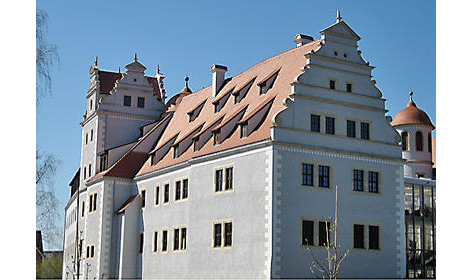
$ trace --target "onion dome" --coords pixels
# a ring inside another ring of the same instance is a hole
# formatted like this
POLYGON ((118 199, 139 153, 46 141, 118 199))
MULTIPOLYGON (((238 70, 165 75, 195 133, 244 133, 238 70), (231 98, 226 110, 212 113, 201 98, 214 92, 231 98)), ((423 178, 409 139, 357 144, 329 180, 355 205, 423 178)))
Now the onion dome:
POLYGON ((393 123, 392 121, 392 126, 409 125, 425 125, 431 127, 431 130, 435 128, 431 122, 431 121, 427 114, 422 110, 418 108, 412 99, 413 92, 412 91, 408 94, 410 95, 410 100, 404 109, 399 112, 394 118, 393 123))

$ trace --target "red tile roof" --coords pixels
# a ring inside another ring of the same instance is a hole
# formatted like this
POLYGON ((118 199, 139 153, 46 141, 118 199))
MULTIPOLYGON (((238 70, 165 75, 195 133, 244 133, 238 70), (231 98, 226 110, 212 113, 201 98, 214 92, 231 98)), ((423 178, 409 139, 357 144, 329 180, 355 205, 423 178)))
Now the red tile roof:
POLYGON ((433 130, 434 127, 430 119, 426 113, 422 110, 418 108, 415 103, 411 100, 404 109, 399 112, 394 118, 392 124, 393 126, 406 125, 413 125, 418 124, 430 126, 433 130))

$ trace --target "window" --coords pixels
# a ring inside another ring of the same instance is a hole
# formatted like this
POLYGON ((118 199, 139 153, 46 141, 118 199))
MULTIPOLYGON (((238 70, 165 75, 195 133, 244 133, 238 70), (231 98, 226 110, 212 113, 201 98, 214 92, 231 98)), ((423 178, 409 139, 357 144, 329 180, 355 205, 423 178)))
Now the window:
POLYGON ((90 140, 92 143, 93 139, 93 132, 94 132, 92 128, 91 131, 90 140))
POLYGON ((88 167, 88 177, 91 177, 91 164, 89 164, 88 167))
POLYGON ((182 199, 187 199, 188 197, 188 179, 184 179, 182 182, 182 189, 183 187, 182 194, 182 199))
POLYGON ((174 230, 174 238, 173 249, 174 251, 179 250, 179 229, 177 228, 175 229, 174 230))
POLYGON ((313 164, 302 163, 302 185, 313 186, 313 164))
POLYGON ((404 130, 401 134, 402 142, 402 150, 405 151, 407 150, 408 144, 408 133, 405 131, 404 130))
POLYGON ((131 105, 131 96, 125 95, 124 98, 124 106, 126 106, 130 107, 131 105))
POLYGON ((144 241, 144 233, 140 233, 140 242, 139 253, 143 253, 144 241))
POLYGON ((355 138, 356 136, 356 122, 351 120, 347 120, 347 137, 350 137, 355 138))
POLYGON ((175 184, 175 201, 177 201, 181 199, 181 183, 180 181, 176 181, 175 184))
POLYGON ((225 233, 224 246, 227 247, 232 246, 232 222, 226 222, 225 224, 224 222, 225 228, 225 233))
POLYGON ((168 240, 167 236, 168 232, 167 230, 163 230, 162 239, 162 252, 166 252, 167 250, 167 238, 168 240))
POLYGON ((354 227, 354 248, 359 248, 363 249, 364 247, 364 225, 355 224, 354 227))
POLYGON ((369 123, 364 123, 363 121, 361 124, 361 138, 364 139, 370 139, 369 128, 369 123))
POLYGON ((89 212, 92 212, 96 210, 96 208, 97 202, 96 204, 97 197, 97 193, 96 193, 89 195, 89 212))
POLYGON ((108 162, 108 158, 107 154, 102 154, 104 155, 100 155, 100 163, 99 170, 100 170, 99 172, 105 171, 107 168, 108 162))
POLYGON ((234 104, 238 104, 240 101, 239 96, 239 92, 235 94, 233 94, 234 96, 234 104))
POLYGON ((378 193, 378 172, 369 171, 368 186, 368 190, 369 192, 378 193))
POLYGON ((138 97, 137 100, 137 106, 140 108, 144 108, 145 106, 145 98, 143 97, 138 97))
POLYGON ((81 218, 82 217, 84 217, 85 212, 84 214, 85 210, 85 201, 82 201, 81 218))
POLYGON ((346 91, 348 92, 352 92, 352 84, 351 83, 347 83, 346 86, 346 91))
POLYGON ((158 231, 156 231, 154 232, 153 245, 153 252, 157 252, 158 250, 158 231))
POLYGON ((87 167, 84 167, 83 174, 83 179, 85 180, 87 177, 87 167))
POLYGON ((169 201, 169 184, 165 184, 164 187, 164 203, 168 203, 169 201))
POLYGON ((319 165, 319 182, 318 186, 321 187, 329 188, 330 186, 330 167, 328 166, 319 165))
POLYGON ((335 126, 335 119, 331 117, 327 117, 325 118, 326 120, 326 134, 332 134, 332 135, 334 134, 335 126))
POLYGON ((199 137, 195 138, 193 142, 193 146, 194 152, 198 151, 199 149, 199 137))
POLYGON ((363 170, 357 170, 355 169, 353 174, 353 178, 354 190, 357 191, 363 191, 363 170))
POLYGON ((93 258, 94 256, 94 245, 91 245, 90 248, 90 258, 93 258))
POLYGON ((159 205, 159 186, 156 186, 155 193, 155 205, 159 205))
POLYGON ((432 137, 430 132, 428 135, 428 152, 432 153, 432 137))
POLYGON ((310 129, 315 132, 320 132, 320 117, 319 115, 311 114, 311 120, 310 124, 311 128, 310 129))
POLYGON ((215 175, 215 192, 218 192, 223 190, 223 170, 221 169, 217 169, 215 175))
POLYGON ((416 133, 416 151, 423 151, 423 137, 422 132, 418 131, 416 133))
POLYGON ((92 107, 93 103, 92 98, 89 102, 89 110, 92 110, 92 107))
POLYGON ((263 82, 259 84, 260 88, 260 95, 261 95, 267 92, 267 89, 266 82, 263 82))
POLYGON ((330 88, 330 89, 335 90, 335 80, 330 80, 329 84, 330 88))
POLYGON ((87 146, 88 142, 88 133, 86 133, 85 138, 85 143, 87 146))
POLYGON ((244 123, 240 125, 240 138, 242 139, 247 137, 247 130, 248 126, 247 123, 244 123))
POLYGON ((173 147, 173 156, 174 160, 176 157, 177 159, 179 155, 179 151, 178 147, 180 146, 176 145, 173 147))
POLYGON ((214 113, 218 113, 219 111, 219 103, 218 102, 214 104, 214 113))
POLYGON ((302 222, 302 245, 314 245, 314 221, 304 220, 302 222))
POLYGON ((212 144, 216 145, 220 144, 220 130, 216 131, 215 130, 213 137, 214 135, 214 143, 212 144))
POLYGON ((369 249, 379 250, 379 226, 371 226, 370 224, 369 229, 369 249))
POLYGON ((89 258, 90 256, 90 246, 87 246, 86 249, 86 258, 89 258))
POLYGON ((222 224, 218 223, 219 224, 214 224, 214 242, 213 246, 214 248, 221 247, 221 242, 222 228, 222 224))
POLYGON ((330 222, 322 221, 320 221, 319 224, 319 246, 324 246, 329 245, 330 243, 330 234, 326 234, 330 232, 330 222), (327 243, 327 237, 328 238, 328 245, 327 243))
POLYGON ((143 208, 145 207, 146 197, 146 190, 141 190, 141 207, 143 208))
POLYGON ((233 167, 230 167, 225 169, 225 190, 228 190, 233 189, 233 167))
POLYGON ((181 228, 181 232, 180 247, 181 250, 185 250, 186 248, 186 238, 187 228, 181 228))

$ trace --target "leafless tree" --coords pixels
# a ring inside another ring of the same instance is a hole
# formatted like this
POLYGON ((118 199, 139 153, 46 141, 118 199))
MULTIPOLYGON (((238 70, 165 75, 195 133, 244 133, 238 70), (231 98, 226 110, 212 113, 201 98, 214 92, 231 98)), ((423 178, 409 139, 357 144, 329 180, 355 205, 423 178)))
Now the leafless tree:
POLYGON ((344 254, 338 251, 342 248, 338 243, 337 239, 338 221, 338 185, 335 188, 335 214, 333 220, 331 216, 329 219, 329 223, 325 223, 326 229, 326 240, 324 244, 326 251, 326 255, 325 259, 320 258, 320 259, 316 256, 310 247, 306 247, 309 253, 311 258, 311 264, 309 268, 312 273, 317 277, 318 273, 322 275, 322 279, 337 279, 339 272, 340 266, 345 259, 349 252, 349 248, 344 254), (333 242, 330 241, 330 237, 333 233, 334 238, 333 242), (332 220, 334 221, 332 224, 332 220))
POLYGON ((36 77, 37 81, 36 86, 36 92, 37 104, 42 97, 51 94, 51 88, 52 82, 51 75, 51 71, 55 65, 59 63, 58 47, 54 44, 49 43, 45 38, 45 34, 47 30, 47 19, 48 15, 44 10, 38 9, 36 11, 36 77))

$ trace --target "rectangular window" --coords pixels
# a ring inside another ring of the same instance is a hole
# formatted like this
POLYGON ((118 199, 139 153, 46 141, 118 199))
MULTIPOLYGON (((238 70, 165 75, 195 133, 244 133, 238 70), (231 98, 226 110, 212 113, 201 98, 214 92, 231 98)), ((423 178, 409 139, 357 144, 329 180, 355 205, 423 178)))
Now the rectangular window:
POLYGON ((131 105, 131 96, 125 95, 124 98, 124 106, 126 106, 130 107, 131 105))
POLYGON ((248 127, 247 123, 243 123, 245 124, 241 124, 240 127, 240 138, 242 139, 247 137, 247 127, 248 127))
POLYGON ((364 248, 364 225, 355 224, 354 227, 354 248, 364 248))
POLYGON ((302 185, 313 186, 313 164, 302 163, 302 185))
POLYGON ((85 207, 85 201, 82 201, 82 206, 81 217, 84 217, 85 207))
POLYGON ((145 106, 145 98, 143 97, 138 97, 137 100, 137 106, 140 108, 144 108, 145 106))
POLYGON ((178 158, 179 154, 179 146, 177 145, 173 147, 173 156, 174 160, 176 158, 178 158))
POLYGON ((92 107, 93 104, 93 101, 91 100, 90 99, 89 106, 89 110, 92 110, 93 105, 92 107))
POLYGON ((218 223, 219 224, 214 224, 214 242, 213 247, 221 247, 221 243, 222 229, 222 224, 218 223))
POLYGON ((199 138, 197 138, 199 137, 195 138, 193 142, 193 146, 194 152, 198 151, 199 149, 199 138))
POLYGON ((140 242, 139 253, 143 253, 144 241, 144 233, 140 233, 140 242))
POLYGON ((88 177, 91 177, 91 164, 89 164, 88 167, 88 177))
POLYGON ((378 172, 369 171, 368 186, 368 191, 371 192, 377 193, 378 191, 378 172))
POLYGON ((220 144, 220 131, 215 131, 213 135, 214 136, 213 138, 214 142, 213 145, 217 145, 220 144))
POLYGON ((185 228, 181 228, 181 235, 180 248, 181 250, 185 250, 186 248, 186 237, 187 229, 185 228))
POLYGON ((108 160, 107 158, 108 158, 107 154, 104 154, 100 156, 100 172, 105 171, 107 168, 108 162, 107 164, 108 160))
POLYGON ((181 183, 180 181, 176 181, 175 184, 175 201, 177 201, 181 199, 181 183))
POLYGON ((84 167, 83 174, 83 179, 85 180, 87 177, 87 167, 84 167))
POLYGON ((174 229, 174 237, 173 250, 176 251, 174 250, 179 250, 179 229, 174 229))
POLYGON ((355 138, 356 136, 356 122, 351 120, 347 120, 347 137, 350 137, 355 138))
POLYGON ((168 237, 167 236, 168 232, 167 230, 163 230, 162 239, 162 251, 165 252, 167 251, 167 241, 168 237))
POLYGON ((332 134, 333 136, 335 129, 335 119, 331 117, 327 117, 325 118, 326 122, 326 134, 332 134))
POLYGON ((89 258, 90 256, 90 246, 87 246, 86 249, 86 258, 89 258))
POLYGON ((225 224, 224 222, 225 228, 225 233, 224 246, 227 247, 232 246, 232 222, 226 222, 225 224))
POLYGON ((355 169, 353 173, 353 178, 354 190, 357 191, 363 191, 363 181, 364 174, 363 170, 357 170, 355 169))
POLYGON ((319 246, 326 246, 327 242, 327 237, 328 239, 328 246, 330 243, 330 236, 329 234, 327 235, 328 232, 330 232, 330 222, 322 221, 320 222, 319 223, 319 246))
POLYGON ((92 212, 93 210, 93 195, 91 195, 93 194, 89 195, 89 212, 92 212))
POLYGON ((158 231, 156 231, 154 232, 153 245, 153 252, 157 252, 158 250, 158 231))
POLYGON ((94 132, 92 128, 90 138, 91 143, 93 140, 93 132, 94 132))
POLYGON ((233 168, 231 167, 225 169, 225 190, 228 190, 233 189, 233 168))
POLYGON ((218 113, 219 111, 219 105, 220 104, 216 103, 214 105, 214 113, 218 113))
POLYGON ((218 192, 223 190, 223 170, 221 169, 217 169, 215 175, 215 192, 218 192))
POLYGON ((169 201, 169 184, 165 184, 164 187, 164 203, 168 203, 169 201))
POLYGON ((319 165, 319 175, 318 186, 321 187, 329 188, 330 186, 330 167, 328 166, 319 165))
POLYGON ((90 253, 90 257, 93 258, 94 256, 94 245, 91 245, 90 248, 91 248, 90 253))
POLYGON ((97 206, 97 194, 96 192, 93 196, 93 211, 95 211, 97 206))
POLYGON ((346 86, 346 91, 348 92, 352 92, 352 84, 351 83, 347 83, 346 86))
POLYGON ((330 80, 329 84, 330 88, 330 89, 334 90, 335 88, 335 80, 330 80))
POLYGON ((369 123, 364 123, 363 121, 361 124, 361 138, 364 139, 370 139, 369 128, 369 123))
POLYGON ((184 179, 182 182, 183 187, 182 194, 182 199, 187 199, 188 197, 188 179, 184 179))
POLYGON ((143 208, 145 207, 146 199, 146 190, 141 190, 141 207, 143 208))
POLYGON ((85 138, 85 143, 87 146, 88 142, 88 133, 86 133, 85 138))
POLYGON ((260 83, 260 95, 264 94, 265 92, 266 94, 267 89, 266 82, 262 82, 264 83, 260 83))
POLYGON ((302 245, 314 245, 314 221, 303 220, 302 223, 302 245))
POLYGON ((155 205, 159 205, 159 186, 156 186, 155 193, 155 205))
POLYGON ((320 132, 320 116, 318 115, 311 114, 311 121, 310 123, 311 127, 311 131, 318 132, 320 132))
POLYGON ((379 250, 379 226, 371 226, 370 224, 369 229, 369 249, 379 250))

